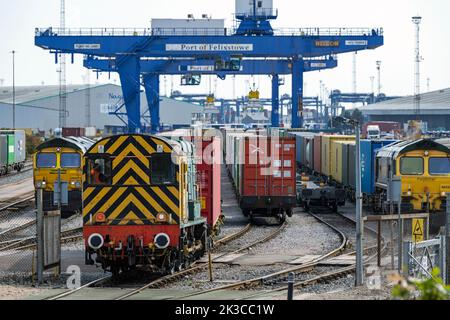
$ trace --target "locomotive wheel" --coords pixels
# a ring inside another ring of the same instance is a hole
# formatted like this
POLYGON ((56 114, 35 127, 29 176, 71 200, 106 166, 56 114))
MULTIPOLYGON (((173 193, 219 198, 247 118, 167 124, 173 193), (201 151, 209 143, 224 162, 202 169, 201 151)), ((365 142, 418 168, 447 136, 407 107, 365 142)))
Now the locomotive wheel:
POLYGON ((305 202, 304 206, 304 210, 305 212, 309 212, 310 210, 310 206, 308 202, 305 202))
POLYGON ((293 210, 291 209, 287 209, 286 212, 288 217, 292 217, 293 215, 293 210))
POLYGON ((120 271, 120 267, 116 265, 111 265, 111 272, 113 276, 113 277, 117 277, 118 276, 120 271))
POLYGON ((283 213, 278 214, 278 218, 279 222, 280 225, 284 223, 286 220, 286 213, 283 209, 282 212, 283 213))
POLYGON ((333 212, 336 213, 338 212, 338 205, 337 204, 333 204, 332 209, 333 212))

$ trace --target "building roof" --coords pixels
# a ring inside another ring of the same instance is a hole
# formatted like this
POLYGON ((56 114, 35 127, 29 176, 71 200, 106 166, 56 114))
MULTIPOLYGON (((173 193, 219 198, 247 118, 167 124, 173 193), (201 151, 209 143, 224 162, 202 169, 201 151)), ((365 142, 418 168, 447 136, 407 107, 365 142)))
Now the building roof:
MULTIPOLYGON (((15 86, 15 92, 16 104, 28 104, 38 100, 59 96, 59 85, 41 85, 39 86, 15 86)), ((9 104, 13 104, 13 88, 10 86, 6 86, 4 87, 0 87, 0 102, 9 104)), ((87 89, 87 85, 82 85, 67 85, 67 92, 68 94, 87 89)), ((109 85, 111 84, 103 84, 101 85, 91 85, 90 88, 92 89, 109 85)))
MULTIPOLYGON (((407 96, 399 98, 368 105, 361 108, 364 115, 399 115, 414 114, 414 96, 407 96)), ((420 113, 423 115, 439 115, 446 114, 450 115, 450 88, 440 90, 427 93, 421 94, 420 113)))

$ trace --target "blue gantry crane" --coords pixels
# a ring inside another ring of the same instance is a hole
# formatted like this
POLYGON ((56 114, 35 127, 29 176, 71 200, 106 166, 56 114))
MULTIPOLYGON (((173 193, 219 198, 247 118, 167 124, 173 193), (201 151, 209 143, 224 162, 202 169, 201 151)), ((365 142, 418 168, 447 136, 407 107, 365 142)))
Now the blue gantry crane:
MULTIPOLYGON (((303 77, 305 59, 321 57, 376 48, 384 44, 383 28, 304 28, 273 30, 269 20, 277 19, 278 13, 272 8, 271 1, 241 0, 236 17, 240 22, 237 29, 215 28, 204 30, 184 28, 149 28, 135 29, 97 28, 79 29, 35 28, 35 45, 54 53, 56 62, 60 53, 72 54, 72 62, 75 54, 114 59, 116 68, 120 78, 128 121, 128 131, 138 133, 141 129, 140 96, 142 59, 164 58, 169 59, 197 59, 206 58, 232 65, 234 61, 248 59, 288 60, 292 79, 292 128, 303 127, 303 77), (268 8, 265 3, 271 3, 268 8)), ((159 77, 152 74, 143 79, 156 97, 159 87, 159 77)), ((273 90, 278 88, 278 74, 272 74, 273 90)), ((273 109, 278 110, 280 104, 274 94, 273 109)), ((158 126, 157 119, 152 113, 152 126, 158 126)))
MULTIPOLYGON (((202 59, 192 60, 194 59, 160 59, 142 60, 141 58, 140 64, 143 82, 145 89, 149 109, 142 114, 150 113, 152 132, 158 132, 160 122, 159 113, 159 85, 158 83, 160 75, 216 75, 221 79, 225 79, 227 75, 272 75, 272 112, 271 123, 273 127, 278 127, 280 123, 279 100, 279 90, 278 75, 287 75, 291 73, 291 65, 290 61, 286 59, 272 60, 243 60, 233 66, 237 67, 225 70, 220 62, 214 60, 202 59)), ((97 72, 118 72, 116 59, 98 58, 87 56, 84 61, 84 66, 97 72)), ((303 68, 304 72, 318 71, 337 67, 337 60, 330 56, 328 57, 319 59, 317 58, 305 60, 303 68)), ((123 104, 119 104, 113 113, 121 119, 124 114, 121 111, 123 104)), ((239 117, 239 102, 236 108, 239 117)), ((228 102, 221 100, 222 104, 228 104, 228 102)))

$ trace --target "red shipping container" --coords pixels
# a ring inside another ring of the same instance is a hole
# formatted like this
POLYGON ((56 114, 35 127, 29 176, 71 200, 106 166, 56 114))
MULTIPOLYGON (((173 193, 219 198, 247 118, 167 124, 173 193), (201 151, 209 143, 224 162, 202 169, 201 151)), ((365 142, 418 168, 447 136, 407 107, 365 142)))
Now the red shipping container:
POLYGON ((317 172, 321 173, 321 163, 322 163, 321 159, 322 141, 322 136, 320 135, 318 135, 314 137, 314 161, 313 169, 317 172))
POLYGON ((201 163, 197 164, 197 168, 199 179, 201 203, 201 213, 203 217, 206 217, 209 226, 215 226, 221 214, 221 141, 219 137, 203 138, 202 141, 202 149, 198 148, 196 149, 202 153, 198 154, 202 159, 201 163))
POLYGON ((379 126, 381 133, 401 132, 400 131, 402 130, 401 125, 401 124, 397 122, 383 121, 372 121, 365 124, 364 124, 362 132, 363 137, 367 137, 367 127, 371 125, 375 126, 379 126))
POLYGON ((273 197, 275 201, 272 203, 275 207, 277 201, 275 198, 296 198, 296 142, 294 138, 282 138, 272 139, 271 137, 259 136, 245 138, 245 143, 244 150, 245 154, 241 180, 242 188, 241 198, 248 197, 256 198, 267 197, 273 197))

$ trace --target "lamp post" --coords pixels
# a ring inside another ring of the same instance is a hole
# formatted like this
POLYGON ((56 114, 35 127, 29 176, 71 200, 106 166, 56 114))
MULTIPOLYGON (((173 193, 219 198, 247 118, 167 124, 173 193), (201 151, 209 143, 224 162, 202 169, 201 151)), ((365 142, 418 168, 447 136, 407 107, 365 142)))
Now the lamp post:
POLYGON ((12 63, 13 71, 13 113, 12 126, 14 130, 15 128, 15 93, 15 55, 16 51, 14 50, 12 51, 11 51, 13 59, 13 65, 12 63))
POLYGON ((381 93, 381 63, 383 62, 379 61, 376 61, 376 65, 378 73, 378 97, 381 93))
POLYGON ((342 117, 336 117, 335 121, 345 124, 350 125, 354 127, 356 136, 356 140, 355 163, 357 164, 355 169, 356 185, 356 269, 355 286, 362 286, 364 281, 363 258, 363 230, 362 207, 361 177, 360 140, 360 123, 353 119, 349 119, 342 117))

